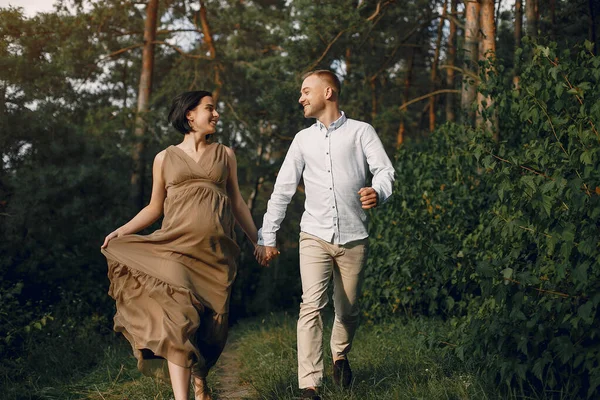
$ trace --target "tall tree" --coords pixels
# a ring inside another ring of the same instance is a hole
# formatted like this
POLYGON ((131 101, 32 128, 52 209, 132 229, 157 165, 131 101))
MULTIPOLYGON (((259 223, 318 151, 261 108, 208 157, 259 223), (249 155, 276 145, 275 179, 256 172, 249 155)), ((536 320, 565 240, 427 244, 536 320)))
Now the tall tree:
POLYGON ((596 12, 597 2, 593 0, 588 0, 589 25, 589 30, 588 39, 593 45, 593 53, 597 55, 597 49, 596 36, 597 38, 596 29, 596 16, 597 18, 596 12))
MULTIPOLYGON (((451 0, 450 21, 450 25, 448 41, 447 62, 447 67, 446 84, 449 89, 454 89, 455 85, 454 79, 455 75, 456 51, 456 46, 457 26, 456 22, 457 14, 457 0, 451 0)), ((455 113, 455 93, 448 93, 446 99, 446 120, 450 122, 454 122, 456 118, 455 113)))
POLYGON ((519 62, 516 58, 516 51, 521 45, 522 33, 523 15, 522 4, 522 0, 515 0, 515 9, 514 13, 515 17, 514 28, 515 52, 515 60, 514 62, 515 66, 513 78, 513 83, 516 89, 519 87, 519 75, 520 73, 518 69, 519 62))
POLYGON ((538 0, 526 0, 525 8, 526 16, 526 32, 528 36, 533 37, 537 37, 538 31, 539 16, 538 7, 538 0))
POLYGON ((556 41, 556 31, 557 27, 556 20, 556 0, 549 0, 549 5, 550 23, 551 29, 550 27, 550 32, 549 36, 552 41, 556 41))
MULTIPOLYGON (((404 107, 404 113, 406 113, 406 105, 408 101, 412 80, 413 73, 416 48, 411 48, 409 59, 407 63, 407 68, 404 79, 404 85, 402 97, 402 107, 404 107)), ((398 130, 396 140, 396 147, 399 148, 403 144, 406 130, 406 118, 403 114, 398 130)))
MULTIPOLYGON (((447 0, 444 0, 442 11, 442 14, 439 20, 436 42, 434 48, 434 56, 431 68, 431 92, 435 92, 437 84, 437 76, 439 59, 443 33, 443 29, 447 13, 447 0)), ((429 131, 433 132, 435 128, 436 113, 435 115, 436 107, 436 96, 432 95, 429 99, 429 131)))
POLYGON ((464 69, 465 77, 463 80, 463 88, 461 100, 461 108, 466 111, 468 122, 472 124, 475 113, 472 106, 476 98, 476 81, 473 75, 477 76, 479 49, 479 32, 480 2, 477 0, 467 0, 465 3, 465 29, 464 52, 464 69))
POLYGON ((136 141, 133 148, 132 157, 134 164, 134 169, 131 176, 132 200, 133 206, 138 209, 143 206, 144 198, 144 181, 143 179, 145 170, 144 153, 144 138, 147 127, 145 118, 148 111, 152 85, 152 78, 154 67, 154 48, 155 44, 158 12, 158 0, 149 0, 146 10, 146 17, 144 31, 144 44, 142 56, 142 68, 141 72, 138 92, 137 111, 134 134, 136 141))
POLYGON ((207 15, 207 9, 204 3, 204 1, 200 0, 200 10, 199 12, 203 35, 204 42, 208 50, 209 55, 209 59, 213 61, 214 80, 215 88, 212 93, 214 102, 218 102, 221 90, 223 84, 220 71, 221 67, 219 63, 216 61, 217 55, 212 32, 209 25, 207 15))
MULTIPOLYGON (((482 39, 479 47, 480 51, 479 60, 489 60, 489 64, 486 64, 485 74, 487 75, 494 68, 496 47, 496 38, 494 5, 494 0, 482 0, 480 11, 480 31, 482 35, 482 39)), ((491 96, 485 96, 480 92, 478 92, 478 105, 479 111, 477 115, 479 125, 483 123, 483 107, 488 108, 492 106, 493 102, 491 96)), ((498 122, 495 115, 489 115, 487 121, 488 128, 492 130, 496 141, 498 138, 498 122)))

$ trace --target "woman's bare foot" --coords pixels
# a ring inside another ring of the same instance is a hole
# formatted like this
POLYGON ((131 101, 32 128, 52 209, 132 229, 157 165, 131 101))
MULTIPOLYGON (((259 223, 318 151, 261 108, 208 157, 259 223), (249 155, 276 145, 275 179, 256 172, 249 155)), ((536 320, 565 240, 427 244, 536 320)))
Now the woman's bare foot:
POLYGON ((197 400, 213 400, 213 399, 210 393, 210 390, 207 385, 205 378, 193 377, 192 382, 193 380, 194 399, 197 400))

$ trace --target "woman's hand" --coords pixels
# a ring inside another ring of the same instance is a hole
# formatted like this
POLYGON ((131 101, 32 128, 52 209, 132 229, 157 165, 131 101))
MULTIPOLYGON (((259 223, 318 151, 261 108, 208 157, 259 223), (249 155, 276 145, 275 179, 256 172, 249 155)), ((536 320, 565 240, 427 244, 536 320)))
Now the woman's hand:
POLYGON ((106 248, 110 240, 116 237, 117 237, 121 236, 117 229, 105 237, 104 243, 101 246, 102 249, 106 248))
POLYGON ((256 245, 255 247, 254 254, 259 264, 265 267, 269 266, 269 262, 278 256, 280 253, 275 247, 256 245))

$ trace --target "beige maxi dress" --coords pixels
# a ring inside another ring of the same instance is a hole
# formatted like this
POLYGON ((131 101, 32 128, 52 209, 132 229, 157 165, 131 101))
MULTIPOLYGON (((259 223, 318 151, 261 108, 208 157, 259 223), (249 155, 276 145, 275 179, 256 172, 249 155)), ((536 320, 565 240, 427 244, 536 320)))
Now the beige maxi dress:
POLYGON ((226 187, 228 172, 228 158, 223 144, 211 143, 197 163, 181 149, 175 146, 167 147, 162 168, 167 194, 164 204, 164 217, 161 228, 148 236, 128 235, 112 239, 102 252, 108 260, 109 295, 115 299, 117 312, 114 317, 114 330, 122 333, 130 341, 140 372, 169 380, 165 359, 183 367, 191 367, 194 375, 204 377, 217 360, 226 342, 228 326, 228 309, 231 287, 236 274, 236 259, 240 251, 234 239, 234 220, 226 187))

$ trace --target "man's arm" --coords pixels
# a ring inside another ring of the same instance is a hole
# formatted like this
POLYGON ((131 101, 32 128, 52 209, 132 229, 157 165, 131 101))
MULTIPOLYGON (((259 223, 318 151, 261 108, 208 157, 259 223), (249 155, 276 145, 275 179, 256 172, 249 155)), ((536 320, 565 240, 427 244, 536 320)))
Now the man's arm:
MULTIPOLYGON (((375 193, 370 192, 366 193, 361 189, 362 192, 361 197, 369 194, 371 198, 375 197, 375 204, 368 208, 385 203, 391 195, 393 186, 395 170, 390 160, 385 151, 380 139, 373 128, 369 126, 362 136, 361 141, 370 171, 373 175, 372 184, 372 188, 375 193)), ((364 207, 365 202, 363 202, 363 209, 364 207)))
POLYGON ((267 205, 267 210, 263 219, 263 225, 259 232, 259 244, 271 247, 276 247, 276 232, 279 230, 281 223, 285 217, 287 207, 296 191, 304 168, 304 160, 300 151, 297 136, 292 142, 277 176, 273 192, 267 205))

